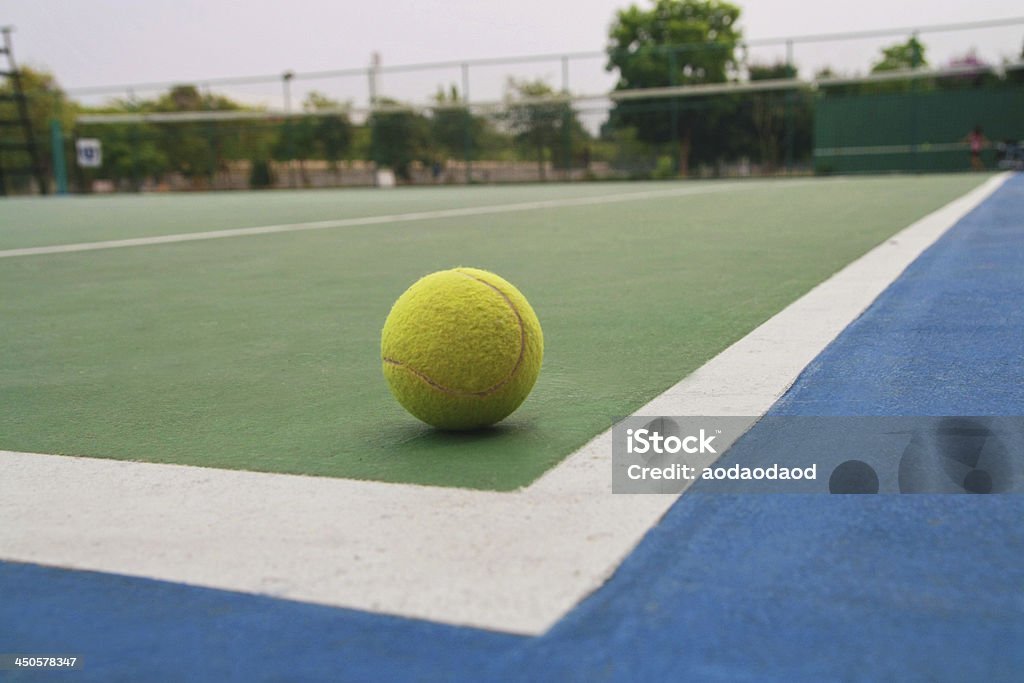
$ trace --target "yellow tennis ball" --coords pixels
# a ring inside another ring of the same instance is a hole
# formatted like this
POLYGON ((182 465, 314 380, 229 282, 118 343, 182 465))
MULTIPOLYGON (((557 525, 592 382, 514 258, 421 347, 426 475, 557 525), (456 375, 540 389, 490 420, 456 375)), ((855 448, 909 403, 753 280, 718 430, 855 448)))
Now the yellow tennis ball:
POLYGON ((430 425, 447 430, 473 429, 496 423, 516 410, 532 389, 542 365, 543 339, 540 323, 526 298, 511 284, 493 273, 473 268, 458 268, 429 274, 412 285, 395 302, 385 322, 381 342, 383 373, 394 396, 410 413, 430 425))

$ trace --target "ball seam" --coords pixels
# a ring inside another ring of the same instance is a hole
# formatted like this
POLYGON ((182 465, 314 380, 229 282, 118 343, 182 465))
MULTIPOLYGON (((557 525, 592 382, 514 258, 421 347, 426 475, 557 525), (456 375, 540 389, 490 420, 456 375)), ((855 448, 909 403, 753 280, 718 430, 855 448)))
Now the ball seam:
POLYGON ((406 370, 429 385, 441 391, 452 395, 483 398, 490 396, 512 380, 522 364, 525 354, 527 344, 525 324, 519 311, 512 300, 499 288, 483 279, 455 268, 455 271, 492 289, 500 295, 515 315, 520 332, 520 348, 518 357, 515 364, 506 376, 487 389, 475 392, 471 392, 450 388, 439 383, 424 373, 399 360, 386 357, 382 359, 384 363, 406 370))

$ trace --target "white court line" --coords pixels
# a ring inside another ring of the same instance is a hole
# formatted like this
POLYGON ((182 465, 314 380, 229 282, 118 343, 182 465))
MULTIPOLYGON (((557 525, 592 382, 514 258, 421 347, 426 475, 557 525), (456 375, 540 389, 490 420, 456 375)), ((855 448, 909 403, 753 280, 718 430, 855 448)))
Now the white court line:
MULTIPOLYGON (((544 209, 599 205, 644 200, 706 194, 743 189, 766 188, 767 183, 741 182, 721 182, 710 185, 698 185, 674 189, 631 192, 606 195, 458 208, 287 224, 281 224, 125 239, 0 250, 0 258, 5 258, 125 248, 249 236, 411 222, 449 218, 480 216, 544 209)), ((788 185, 807 184, 806 181, 790 181, 788 185)))
MULTIPOLYGON (((541 634, 588 594, 600 586, 677 498, 671 495, 611 495, 610 432, 604 432, 527 488, 509 494, 0 451, 0 555, 3 559, 125 574, 526 634, 541 634)), ((1003 174, 920 220, 838 272, 640 410, 637 415, 761 415, 786 391, 804 367, 884 290, 922 251, 1005 181, 1003 174)))

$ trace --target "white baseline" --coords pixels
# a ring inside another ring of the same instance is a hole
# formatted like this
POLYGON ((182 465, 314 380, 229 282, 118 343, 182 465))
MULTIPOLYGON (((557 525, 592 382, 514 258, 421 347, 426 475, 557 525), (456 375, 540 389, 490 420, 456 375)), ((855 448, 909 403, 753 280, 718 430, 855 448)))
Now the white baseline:
MULTIPOLYGON (((9 560, 124 574, 525 634, 541 634, 606 579, 677 498, 670 495, 615 495, 611 494, 610 431, 600 435, 528 487, 511 494, 9 452, 0 453, 0 557, 9 560)), ((781 396, 807 364, 881 293, 918 255, 1005 181, 1003 174, 927 216, 841 270, 638 411, 637 415, 761 415, 781 396)))
POLYGON ((697 185, 680 188, 619 193, 601 196, 593 196, 457 208, 286 224, 275 224, 260 226, 101 241, 0 250, 0 258, 8 258, 159 245, 218 239, 342 228, 510 213, 523 211, 596 205, 732 191, 742 188, 763 188, 766 184, 745 182, 722 182, 709 185, 697 185))

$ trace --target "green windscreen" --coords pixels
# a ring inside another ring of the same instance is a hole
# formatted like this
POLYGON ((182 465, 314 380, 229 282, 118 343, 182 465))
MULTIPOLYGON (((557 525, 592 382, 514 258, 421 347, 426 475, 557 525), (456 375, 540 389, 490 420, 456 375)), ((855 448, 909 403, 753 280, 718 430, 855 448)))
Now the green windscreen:
POLYGON ((1024 139, 1024 83, 1002 82, 991 85, 968 83, 946 85, 924 82, 908 84, 902 92, 847 92, 835 94, 826 91, 819 96, 815 108, 815 170, 820 173, 846 173, 900 171, 930 172, 964 170, 970 168, 970 152, 966 137, 976 126, 980 126, 989 143, 982 151, 982 162, 989 168, 996 168, 1002 156, 999 143, 1024 139))

